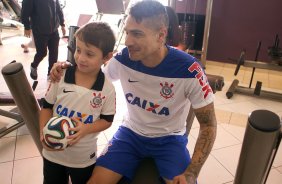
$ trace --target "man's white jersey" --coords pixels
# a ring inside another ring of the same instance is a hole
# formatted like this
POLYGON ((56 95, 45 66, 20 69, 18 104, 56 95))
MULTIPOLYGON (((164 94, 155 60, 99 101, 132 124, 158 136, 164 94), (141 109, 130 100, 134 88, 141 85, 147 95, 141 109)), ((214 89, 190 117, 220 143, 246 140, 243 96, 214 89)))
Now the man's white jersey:
POLYGON ((203 69, 195 58, 183 52, 168 46, 168 54, 160 64, 153 68, 144 66, 140 61, 132 61, 129 57, 128 49, 125 48, 113 58, 109 62, 103 70, 109 79, 114 80, 120 80, 124 93, 127 104, 128 112, 125 116, 123 121, 123 125, 140 135, 151 137, 158 137, 168 135, 184 135, 186 128, 186 118, 191 104, 194 109, 203 107, 213 102, 214 96, 203 69))
MULTIPOLYGON (((113 84, 105 78, 105 76, 101 70, 98 75, 96 81, 90 90, 86 88, 75 84, 75 66, 67 69, 59 83, 51 83, 45 97, 45 101, 49 104, 53 105, 53 116, 67 116, 76 118, 85 124, 92 123, 98 119, 105 119, 111 122, 115 113, 115 90, 113 84)), ((43 150, 43 156, 50 161, 69 167, 81 168, 89 166, 96 162, 97 155, 97 139, 98 133, 93 133, 87 135, 81 139, 75 144, 62 151, 51 151, 43 150)))

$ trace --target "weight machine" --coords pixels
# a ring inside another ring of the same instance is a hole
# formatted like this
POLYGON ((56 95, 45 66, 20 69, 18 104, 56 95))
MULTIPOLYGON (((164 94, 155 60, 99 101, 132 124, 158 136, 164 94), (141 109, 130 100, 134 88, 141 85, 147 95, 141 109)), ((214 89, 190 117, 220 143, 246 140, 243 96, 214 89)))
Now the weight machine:
POLYGON ((24 26, 19 22, 21 11, 21 7, 17 1, 15 0, 0 0, 0 45, 2 45, 2 39, 1 32, 2 34, 2 29, 15 30, 20 30, 21 26, 22 27, 24 26))
POLYGON ((226 93, 227 98, 230 99, 234 94, 235 93, 239 93, 257 97, 261 97, 271 99, 282 101, 282 94, 274 92, 269 91, 261 90, 262 86, 262 82, 258 80, 254 89, 251 88, 252 84, 253 78, 256 68, 262 69, 266 69, 276 71, 282 71, 282 52, 280 47, 279 46, 279 39, 278 35, 276 35, 274 44, 273 46, 268 48, 268 54, 270 57, 272 61, 269 63, 258 61, 258 56, 260 51, 261 45, 261 40, 258 44, 254 61, 250 60, 245 60, 245 58, 246 50, 243 50, 240 55, 239 59, 237 60, 237 64, 234 75, 236 76, 237 75, 239 71, 241 66, 248 67, 252 68, 252 72, 250 82, 248 87, 239 86, 239 80, 236 79, 234 80, 226 93))

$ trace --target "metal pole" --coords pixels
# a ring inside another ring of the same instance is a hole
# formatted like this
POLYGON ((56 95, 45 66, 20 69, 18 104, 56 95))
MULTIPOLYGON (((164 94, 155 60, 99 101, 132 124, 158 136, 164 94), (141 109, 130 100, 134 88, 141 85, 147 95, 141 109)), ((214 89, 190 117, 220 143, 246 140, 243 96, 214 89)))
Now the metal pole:
POLYGON ((281 129, 280 119, 278 115, 270 111, 264 110, 256 110, 251 113, 248 119, 248 122, 242 146, 241 152, 237 169, 234 181, 234 184, 265 184, 271 166, 277 150, 279 145, 278 143, 280 139, 280 127, 281 129))
POLYGON ((13 97, 16 104, 25 123, 38 149, 41 154, 42 150, 42 145, 40 141, 39 124, 39 112, 40 108, 38 102, 35 97, 31 87, 28 81, 24 71, 23 66, 21 63, 14 62, 7 65, 2 68, 2 74, 13 97))
POLYGON ((212 8, 213 0, 207 0, 206 14, 205 19, 205 23, 203 39, 202 49, 201 62, 204 65, 202 66, 206 66, 207 49, 208 45, 209 34, 210 28, 211 16, 212 12, 212 8))

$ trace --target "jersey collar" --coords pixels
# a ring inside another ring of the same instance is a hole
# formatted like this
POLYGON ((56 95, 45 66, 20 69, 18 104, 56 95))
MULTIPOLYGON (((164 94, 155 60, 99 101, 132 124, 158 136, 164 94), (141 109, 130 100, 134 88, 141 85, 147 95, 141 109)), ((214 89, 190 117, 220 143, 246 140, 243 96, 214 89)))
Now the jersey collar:
MULTIPOLYGON (((100 70, 98 74, 97 78, 91 89, 94 90, 98 91, 102 91, 105 80, 105 76, 101 69, 100 70)), ((77 66, 75 65, 73 66, 71 66, 66 69, 66 73, 64 78, 64 82, 72 84, 75 84, 75 70, 77 66)))

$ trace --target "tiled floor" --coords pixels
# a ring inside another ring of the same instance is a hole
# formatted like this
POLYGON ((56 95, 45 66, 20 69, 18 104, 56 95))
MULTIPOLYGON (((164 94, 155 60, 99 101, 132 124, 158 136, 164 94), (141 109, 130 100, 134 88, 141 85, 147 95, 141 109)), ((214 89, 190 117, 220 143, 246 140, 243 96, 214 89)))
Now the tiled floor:
MULTIPOLYGON (((243 140, 248 114, 257 109, 267 109, 277 114, 282 117, 282 103, 274 100, 268 100, 236 94, 231 99, 227 99, 225 94, 233 79, 236 78, 240 80, 241 85, 247 86, 250 78, 251 69, 242 67, 237 77, 233 76, 235 65, 220 63, 211 61, 207 61, 206 72, 210 74, 220 75, 224 76, 225 81, 225 85, 222 91, 216 93, 216 98, 215 102, 218 125, 217 139, 210 155, 200 174, 199 179, 199 184, 229 184, 233 183, 243 140)), ((40 154, 35 145, 25 125, 17 130, 10 133, 0 139, 0 184, 38 184, 42 183, 42 160, 40 154)), ((0 69, 13 60, 22 63, 27 74, 27 77, 31 85, 32 81, 29 76, 29 66, 35 52, 31 49, 30 53, 24 54, 19 45, 28 40, 20 36, 3 39, 3 46, 0 46, 0 69)), ((282 93, 282 73, 257 69, 255 75, 254 82, 258 79, 263 81, 263 88, 269 90, 282 93)), ((98 143, 100 152, 116 130, 122 117, 124 102, 119 84, 115 83, 117 90, 117 113, 113 126, 101 134, 98 143)), ((282 146, 280 146, 268 179, 267 184, 282 184, 282 146)), ((47 60, 45 59, 39 67, 39 84, 35 92, 37 95, 41 95, 47 84, 46 76, 47 72, 47 60)), ((199 128, 197 121, 195 120, 189 136, 189 141, 188 148, 192 153, 197 136, 199 128)), ((60 44, 60 53, 59 60, 66 60, 66 42, 62 40, 60 44)), ((14 120, 0 116, 0 127, 10 126, 16 122, 14 120)), ((0 77, 1 92, 9 92, 2 75, 0 77)), ((0 108, 8 110, 14 106, 5 106, 3 103, 0 108)))

